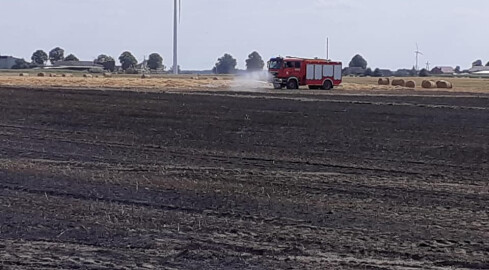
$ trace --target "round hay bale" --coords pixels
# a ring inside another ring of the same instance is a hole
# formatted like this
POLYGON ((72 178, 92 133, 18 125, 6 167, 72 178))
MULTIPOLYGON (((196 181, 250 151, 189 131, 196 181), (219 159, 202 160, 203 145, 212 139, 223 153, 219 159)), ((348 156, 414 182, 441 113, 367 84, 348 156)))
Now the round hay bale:
POLYGON ((147 74, 142 74, 141 78, 144 79, 151 78, 151 76, 147 74))
POLYGON ((433 81, 428 80, 424 80, 422 83, 422 87, 428 89, 436 88, 436 83, 433 81))
POLYGON ((392 86, 399 86, 404 87, 405 85, 405 81, 402 79, 393 79, 392 82, 392 86))
POLYGON ((436 82, 436 87, 439 88, 445 89, 449 89, 453 88, 453 87, 452 83, 444 80, 441 80, 436 82))
POLYGON ((93 78, 93 75, 89 74, 84 74, 83 77, 86 78, 93 78))
POLYGON ((64 73, 63 75, 62 73, 62 77, 73 77, 73 74, 68 73, 64 73))
POLYGON ((50 77, 57 77, 57 74, 50 73, 49 76, 50 77))
POLYGON ((213 80, 219 80, 219 78, 218 77, 214 77, 213 80))
POLYGON ((26 77, 30 75, 27 73, 20 73, 19 76, 24 77, 26 77))
POLYGON ((390 85, 390 79, 388 78, 379 78, 378 83, 380 85, 390 85))
POLYGON ((408 80, 410 81, 406 81, 405 86, 405 87, 412 88, 416 88, 416 82, 412 80, 408 80))
POLYGON ((103 76, 107 78, 108 78, 112 77, 112 73, 108 72, 103 73, 103 76))
POLYGON ((45 77, 46 75, 46 73, 40 72, 42 73, 38 73, 37 76, 40 77, 45 77))

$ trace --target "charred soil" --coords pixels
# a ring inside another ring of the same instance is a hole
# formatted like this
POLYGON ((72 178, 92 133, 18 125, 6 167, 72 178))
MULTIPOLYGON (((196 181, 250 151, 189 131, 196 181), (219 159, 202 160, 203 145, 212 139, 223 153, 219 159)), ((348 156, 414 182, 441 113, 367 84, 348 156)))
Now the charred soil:
POLYGON ((119 91, 0 89, 0 268, 11 269, 427 269, 459 268, 489 269, 489 96, 378 96, 327 94, 227 93, 139 93, 119 91))

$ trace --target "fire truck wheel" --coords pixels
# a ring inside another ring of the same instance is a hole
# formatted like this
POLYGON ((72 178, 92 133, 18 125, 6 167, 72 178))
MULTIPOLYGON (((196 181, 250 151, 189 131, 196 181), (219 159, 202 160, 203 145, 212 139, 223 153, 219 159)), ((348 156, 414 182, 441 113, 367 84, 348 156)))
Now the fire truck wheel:
POLYGON ((331 90, 333 87, 332 83, 330 82, 332 81, 327 80, 325 81, 324 81, 322 89, 325 90, 331 90))
POLYGON ((298 85, 297 81, 292 79, 291 81, 290 79, 287 83, 287 89, 298 89, 298 85))
POLYGON ((284 87, 280 84, 273 84, 274 89, 281 89, 284 87))

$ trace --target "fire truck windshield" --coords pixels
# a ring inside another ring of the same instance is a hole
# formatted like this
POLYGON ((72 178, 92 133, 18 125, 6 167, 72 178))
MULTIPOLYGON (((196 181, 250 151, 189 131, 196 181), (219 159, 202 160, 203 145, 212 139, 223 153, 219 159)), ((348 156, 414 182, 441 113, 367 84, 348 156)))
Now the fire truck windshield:
POLYGON ((278 59, 271 59, 269 62, 269 69, 280 69, 282 67, 283 61, 284 60, 278 59))

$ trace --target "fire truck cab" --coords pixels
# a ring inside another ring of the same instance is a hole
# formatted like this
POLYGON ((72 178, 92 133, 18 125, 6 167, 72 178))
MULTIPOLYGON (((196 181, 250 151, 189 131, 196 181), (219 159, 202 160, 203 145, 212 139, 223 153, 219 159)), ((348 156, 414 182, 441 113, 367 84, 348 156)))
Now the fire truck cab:
POLYGON ((272 76, 272 82, 275 89, 281 89, 285 87, 288 89, 297 89, 301 86, 309 86, 309 89, 319 89, 330 90, 334 87, 340 85, 342 82, 342 63, 339 62, 321 59, 310 59, 291 57, 279 57, 273 58, 268 62, 268 69, 272 76))

